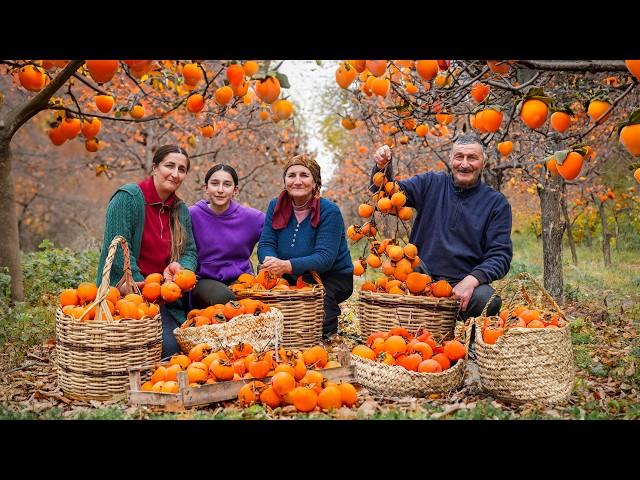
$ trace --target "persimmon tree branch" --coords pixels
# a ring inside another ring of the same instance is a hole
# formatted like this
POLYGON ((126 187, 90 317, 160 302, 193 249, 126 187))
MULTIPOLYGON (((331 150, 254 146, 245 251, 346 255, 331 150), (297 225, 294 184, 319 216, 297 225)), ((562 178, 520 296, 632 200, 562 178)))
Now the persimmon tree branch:
POLYGON ((604 61, 594 60, 546 61, 548 60, 518 60, 518 64, 532 69, 550 71, 581 71, 596 72, 619 71, 627 71, 627 68, 623 60, 608 60, 604 61))

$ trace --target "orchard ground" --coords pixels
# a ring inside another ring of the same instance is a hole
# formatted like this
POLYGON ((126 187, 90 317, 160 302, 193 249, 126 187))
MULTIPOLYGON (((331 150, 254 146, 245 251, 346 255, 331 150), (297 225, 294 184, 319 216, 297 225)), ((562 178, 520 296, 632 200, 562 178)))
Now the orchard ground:
MULTIPOLYGON (((171 414, 128 405, 126 396, 116 397, 111 402, 77 402, 65 398, 57 385, 56 372, 53 362, 55 329, 54 312, 58 291, 68 285, 95 278, 98 248, 76 252, 60 249, 45 241, 37 252, 23 254, 26 302, 9 306, 8 275, 0 273, 0 307, 4 312, 0 320, 0 419, 260 419, 285 418, 386 419, 640 419, 640 373, 637 366, 640 361, 640 261, 635 250, 612 250, 613 267, 605 270, 597 243, 591 248, 578 246, 579 267, 572 266, 565 252, 564 266, 566 302, 563 309, 572 319, 572 338, 576 369, 575 385, 568 404, 551 408, 529 404, 515 405, 500 402, 480 390, 477 380, 470 375, 462 389, 446 398, 388 400, 370 394, 363 389, 354 408, 325 413, 299 414, 289 407, 272 410, 260 405, 242 409, 235 402, 225 402, 171 414)), ((524 270, 542 281, 542 244, 531 233, 514 233, 514 256, 509 274, 499 285, 524 270)), ((331 350, 340 344, 351 346, 357 341, 356 292, 343 306, 339 334, 328 345, 331 350)), ((355 293, 363 280, 355 280, 355 293)))

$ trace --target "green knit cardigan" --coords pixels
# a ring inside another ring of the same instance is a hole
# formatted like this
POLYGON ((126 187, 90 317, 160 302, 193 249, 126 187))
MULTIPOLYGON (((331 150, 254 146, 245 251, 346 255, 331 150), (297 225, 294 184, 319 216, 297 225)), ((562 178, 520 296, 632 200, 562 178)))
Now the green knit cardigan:
MULTIPOLYGON (((111 198, 106 211, 106 222, 102 249, 97 272, 97 284, 100 284, 104 265, 110 243, 116 235, 121 235, 126 239, 129 246, 131 268, 134 281, 143 281, 144 277, 140 271, 137 260, 141 249, 142 235, 145 222, 145 203, 142 191, 136 183, 131 183, 120 187, 111 198)), ((186 243, 184 251, 178 262, 184 268, 195 272, 197 265, 197 254, 188 206, 182 201, 178 211, 178 218, 185 230, 186 238, 186 243)), ((114 259, 110 274, 110 285, 114 286, 122 279, 124 266, 122 250, 118 249, 114 259)))

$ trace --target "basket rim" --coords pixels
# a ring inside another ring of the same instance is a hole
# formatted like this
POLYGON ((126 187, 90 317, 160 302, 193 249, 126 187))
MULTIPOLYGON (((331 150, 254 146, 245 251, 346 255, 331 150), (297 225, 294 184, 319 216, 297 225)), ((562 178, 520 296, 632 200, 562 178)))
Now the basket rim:
POLYGON ((403 374, 407 373, 410 377, 423 379, 426 378, 437 378, 449 375, 453 373, 456 373, 467 360, 463 358, 456 362, 455 366, 440 372, 417 372, 405 369, 405 368, 399 365, 388 365, 384 363, 375 361, 350 353, 352 361, 357 360, 363 361, 366 364, 377 367, 379 366, 384 369, 393 369, 403 374))
POLYGON ((56 317, 58 317, 58 312, 60 313, 60 317, 65 320, 69 320, 74 323, 81 325, 99 325, 104 324, 113 325, 128 321, 132 322, 153 321, 162 319, 160 313, 153 317, 144 317, 140 319, 135 319, 128 317, 117 320, 109 320, 104 317, 99 320, 94 319, 88 320, 80 320, 67 314, 62 311, 62 307, 58 304, 56 312, 56 317))
POLYGON ((199 329, 198 331, 212 331, 217 332, 234 326, 241 322, 239 321, 248 319, 251 320, 256 319, 267 320, 274 316, 273 319, 277 321, 279 316, 285 317, 280 309, 272 306, 270 312, 263 312, 258 315, 255 315, 246 313, 235 316, 230 320, 223 323, 203 325, 199 327, 188 327, 184 329, 180 327, 176 327, 173 331, 175 336, 175 332, 183 333, 190 330, 199 329), (273 311, 275 315, 269 315, 273 311), (212 328, 205 328, 210 327, 212 328))
POLYGON ((546 335, 554 335, 563 334, 570 329, 571 324, 568 320, 564 326, 556 329, 542 328, 512 327, 508 329, 497 339, 495 344, 489 344, 483 341, 481 330, 481 322, 483 318, 491 318, 489 317, 473 317, 473 324, 476 331, 476 342, 483 347, 486 348, 497 349, 502 345, 498 345, 502 338, 510 336, 521 335, 537 335, 541 334, 546 335))
POLYGON ((400 300, 407 301, 414 304, 424 304, 437 305, 448 304, 452 306, 455 305, 459 305, 459 300, 452 297, 439 297, 427 296, 407 295, 373 292, 366 290, 361 290, 359 293, 359 300, 366 299, 367 296, 378 301, 385 301, 388 303, 398 303, 400 300))

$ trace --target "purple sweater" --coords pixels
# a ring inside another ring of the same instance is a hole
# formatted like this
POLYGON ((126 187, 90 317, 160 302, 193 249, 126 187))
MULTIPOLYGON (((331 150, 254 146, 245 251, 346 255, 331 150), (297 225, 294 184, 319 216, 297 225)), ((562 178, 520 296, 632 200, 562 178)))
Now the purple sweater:
POLYGON ((228 209, 223 214, 218 215, 210 209, 207 201, 201 200, 189 208, 191 218, 194 238, 198 255, 198 265, 197 274, 202 278, 214 279, 227 284, 235 280, 241 273, 253 273, 253 268, 249 259, 260 237, 265 217, 265 213, 252 208, 243 206, 236 202, 232 201, 228 209))

